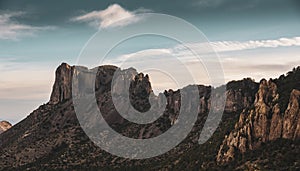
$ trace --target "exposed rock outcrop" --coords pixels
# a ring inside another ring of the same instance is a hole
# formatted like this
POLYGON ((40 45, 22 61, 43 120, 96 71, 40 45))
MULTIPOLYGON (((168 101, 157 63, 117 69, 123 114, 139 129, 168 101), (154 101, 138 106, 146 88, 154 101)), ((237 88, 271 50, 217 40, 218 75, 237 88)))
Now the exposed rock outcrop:
POLYGON ((285 112, 281 113, 279 102, 279 94, 277 89, 277 85, 271 80, 267 81, 264 78, 260 83, 253 107, 244 110, 240 115, 239 120, 236 124, 234 130, 230 132, 230 134, 225 136, 225 138, 219 150, 217 157, 217 161, 220 163, 225 163, 230 161, 234 159, 237 152, 244 153, 248 150, 253 150, 259 147, 262 143, 275 140, 279 138, 293 139, 294 140, 299 138, 299 130, 300 124, 299 119, 299 104, 300 90, 293 90, 291 93, 289 103, 287 108, 285 112))
POLYGON ((249 78, 248 78, 238 81, 232 81, 227 84, 226 98, 225 105, 225 112, 231 113, 233 112, 237 112, 249 107, 252 105, 255 99, 255 93, 257 92, 258 88, 258 84, 253 80, 249 78))
POLYGON ((5 121, 0 121, 0 134, 7 130, 11 128, 12 126, 9 122, 5 121))
POLYGON ((57 69, 55 75, 55 82, 53 86, 52 92, 49 103, 52 104, 56 104, 63 101, 71 98, 72 96, 72 78, 74 71, 74 67, 71 66, 65 63, 62 63, 57 69))

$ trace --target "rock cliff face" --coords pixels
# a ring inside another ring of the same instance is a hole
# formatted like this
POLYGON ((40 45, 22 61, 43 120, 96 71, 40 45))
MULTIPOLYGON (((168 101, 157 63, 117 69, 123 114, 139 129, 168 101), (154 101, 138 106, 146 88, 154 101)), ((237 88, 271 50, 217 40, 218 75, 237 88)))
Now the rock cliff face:
POLYGON ((74 67, 72 67, 65 63, 62 63, 58 68, 56 71, 55 76, 55 81, 49 103, 54 104, 56 104, 63 101, 71 98, 72 96, 72 78, 74 71, 74 67))
MULTIPOLYGON (((71 66, 63 62, 57 69, 55 75, 55 81, 51 95, 49 103, 52 104, 56 104, 72 98, 72 77, 74 76, 83 84, 87 84, 91 82, 92 75, 96 73, 95 91, 102 93, 108 91, 112 88, 113 92, 119 94, 129 91, 124 90, 124 85, 121 81, 127 81, 131 82, 130 87, 131 96, 136 98, 137 94, 140 96, 148 97, 152 90, 148 75, 144 75, 143 73, 138 73, 135 69, 131 68, 124 70, 117 74, 117 78, 114 79, 120 81, 110 87, 113 79, 114 74, 118 68, 114 66, 107 65, 98 67, 90 70, 88 68, 79 66, 75 67, 76 66, 71 66)), ((74 86, 78 86, 79 90, 84 86, 78 84, 74 82, 74 86)), ((80 90, 85 92, 90 90, 80 90)))
POLYGON ((290 95, 290 99, 287 108, 284 113, 281 113, 281 107, 279 103, 279 95, 278 91, 277 86, 272 80, 266 81, 264 78, 260 83, 258 91, 256 94, 255 100, 253 106, 244 110, 240 115, 239 120, 235 125, 235 129, 228 135, 226 135, 224 140, 219 150, 217 157, 217 161, 220 163, 225 163, 230 161, 234 159, 237 152, 244 153, 248 150, 253 150, 258 148, 263 143, 281 138, 289 139, 294 140, 298 139, 300 135, 299 132, 300 123, 299 120, 299 100, 300 90, 293 89, 290 95))
POLYGON ((5 121, 0 121, 0 134, 7 130, 11 128, 12 126, 9 122, 5 121))

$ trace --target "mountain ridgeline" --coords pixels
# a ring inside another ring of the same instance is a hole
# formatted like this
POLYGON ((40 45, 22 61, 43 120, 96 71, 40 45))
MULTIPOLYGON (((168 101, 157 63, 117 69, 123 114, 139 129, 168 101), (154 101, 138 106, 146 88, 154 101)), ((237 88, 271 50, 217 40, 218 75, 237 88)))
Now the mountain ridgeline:
MULTIPOLYGON (((300 128, 300 67, 296 68, 277 79, 262 80, 258 83, 249 78, 238 81, 232 81, 226 84, 226 96, 216 93, 219 100, 225 99, 225 107, 222 121, 213 135, 206 143, 198 145, 199 136, 209 112, 211 104, 212 89, 217 91, 223 87, 215 88, 209 86, 197 85, 200 101, 197 121, 188 136, 175 148, 162 155, 147 159, 135 160, 118 157, 110 154, 95 145, 83 131, 75 114, 72 97, 72 77, 76 77, 82 82, 90 82, 90 78, 85 75, 91 71, 84 67, 76 67, 63 63, 57 68, 55 81, 49 102, 42 105, 20 122, 0 135, 0 170, 133 170, 300 170, 299 148, 300 128)), ((156 97, 153 93, 149 76, 138 72, 132 68, 121 70, 121 74, 118 79, 130 82, 129 92, 130 102, 135 109, 141 112, 146 112, 151 106, 148 98, 160 99, 160 95, 166 97, 166 107, 163 114, 153 123, 145 124, 135 124, 123 118, 116 109, 113 103, 111 91, 121 98, 121 94, 126 91, 123 86, 116 84, 112 86, 112 81, 114 74, 119 68, 108 65, 91 69, 96 74, 95 91, 96 101, 105 121, 116 131, 125 136, 137 139, 146 139, 155 137, 162 134, 175 124, 181 108, 181 90, 167 90, 156 97)), ((75 83, 75 85, 80 89, 80 85, 75 83)), ((92 122, 96 118, 89 118, 92 122)))

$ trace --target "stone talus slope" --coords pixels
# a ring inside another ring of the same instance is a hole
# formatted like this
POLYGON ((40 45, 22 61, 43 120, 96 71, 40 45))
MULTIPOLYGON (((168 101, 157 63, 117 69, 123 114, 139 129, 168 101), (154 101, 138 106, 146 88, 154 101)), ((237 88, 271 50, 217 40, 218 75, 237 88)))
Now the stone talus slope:
POLYGON ((229 162, 235 158, 235 154, 238 150, 238 152, 244 153, 248 150, 253 150, 259 147, 263 143, 281 138, 289 139, 294 140, 299 139, 300 135, 299 129, 300 125, 300 112, 299 108, 300 100, 300 90, 293 89, 290 95, 288 106, 284 113, 281 113, 279 101, 279 96, 276 84, 271 80, 267 81, 263 79, 260 83, 258 93, 257 91, 254 106, 251 108, 246 109, 240 114, 239 121, 235 125, 235 129, 228 135, 226 135, 224 140, 219 150, 217 157, 217 161, 221 163, 229 162))

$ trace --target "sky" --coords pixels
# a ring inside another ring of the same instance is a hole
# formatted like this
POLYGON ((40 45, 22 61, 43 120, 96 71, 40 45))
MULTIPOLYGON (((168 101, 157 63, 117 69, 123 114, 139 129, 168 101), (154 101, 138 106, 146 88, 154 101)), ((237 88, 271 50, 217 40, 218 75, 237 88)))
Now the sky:
MULTIPOLYGON (((72 65, 78 64, 78 58, 86 45, 99 29, 109 32, 114 29, 127 27, 143 22, 148 19, 140 17, 143 13, 159 13, 174 16, 184 20, 200 30, 216 53, 206 55, 207 59, 217 54, 223 67, 225 82, 250 77, 258 81, 263 78, 275 78, 296 66, 300 65, 300 19, 300 0, 251 0, 247 1, 233 0, 154 0, 150 1, 132 0, 121 0, 117 1, 105 0, 98 1, 92 0, 81 1, 77 0, 46 1, 32 0, 0 0, 0 120, 7 120, 13 123, 17 123, 24 118, 40 105, 48 102, 54 79, 54 73, 57 66, 62 62, 66 62, 72 65)), ((193 55, 177 41, 162 36, 152 35, 143 35, 123 42, 113 49, 106 59, 105 63, 112 64, 125 68, 132 66, 143 72, 149 73, 153 88, 157 92, 170 88, 176 89, 188 84, 194 83, 187 79, 186 75, 181 72, 183 67, 188 67, 198 77, 193 80, 198 84, 211 84, 203 65, 193 59, 193 55), (183 61, 184 65, 177 62, 178 57, 183 61), (121 64, 127 59, 126 65, 121 64), (146 64, 150 69, 144 69, 146 64), (162 72, 163 68, 169 72, 162 72)), ((92 54, 96 56, 98 51, 105 47, 107 43, 112 38, 109 34, 102 37, 98 48, 92 54)), ((190 42, 190 46, 201 49, 203 42, 190 42)), ((187 32, 187 36, 194 36, 187 32)), ((143 27, 150 27, 145 24, 143 27)))

